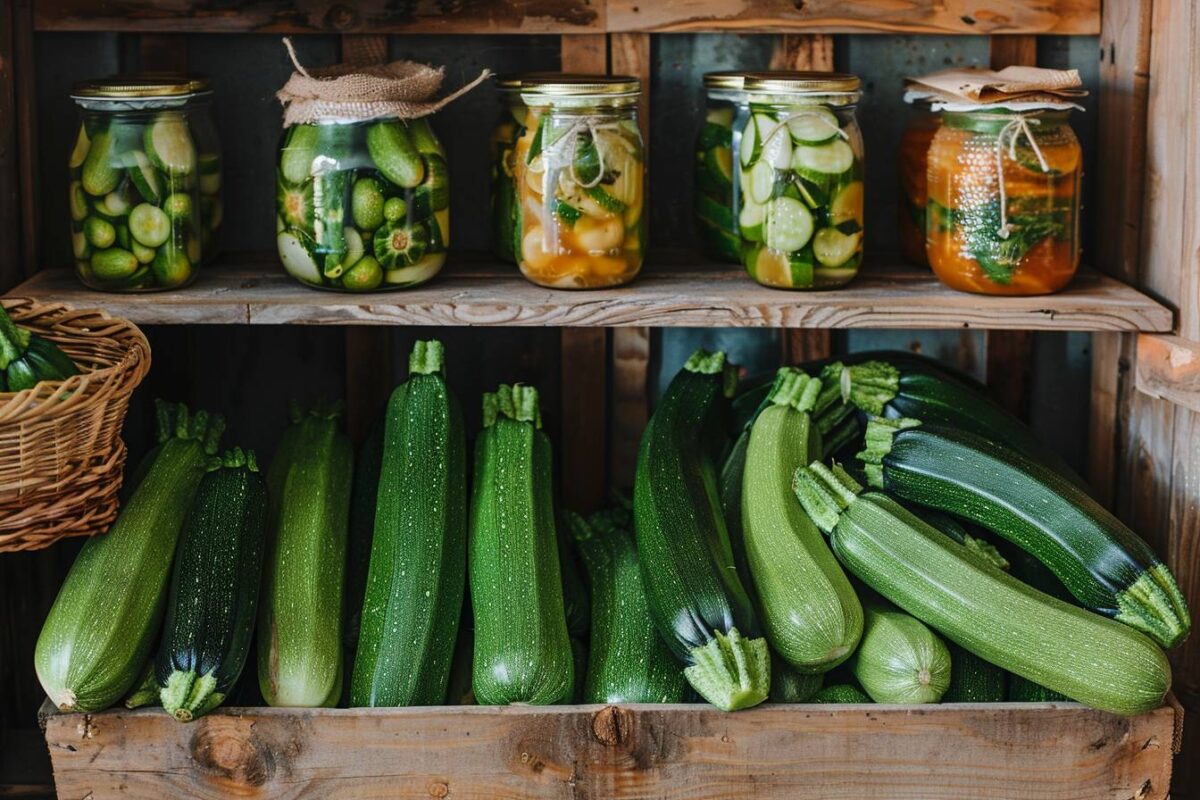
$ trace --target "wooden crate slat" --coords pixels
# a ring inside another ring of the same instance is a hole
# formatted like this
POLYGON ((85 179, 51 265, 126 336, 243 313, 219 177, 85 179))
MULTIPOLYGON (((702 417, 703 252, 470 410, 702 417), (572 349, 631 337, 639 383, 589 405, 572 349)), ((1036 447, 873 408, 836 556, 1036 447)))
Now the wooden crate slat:
POLYGON ((99 4, 93 0, 36 0, 34 22, 37 31, 90 31, 296 34, 300 33, 443 34, 478 33, 504 34, 604 32, 604 0, 473 0, 450 4, 433 0, 418 0, 399 4, 373 0, 350 3, 317 0, 308 3, 295 0, 253 0, 236 4, 219 0, 182 0, 168 4, 147 0, 119 0, 99 4))
POLYGON ((232 709, 183 726, 156 710, 50 716, 46 731, 60 797, 121 796, 158 799, 165 796, 224 797, 249 793, 291 797, 634 798, 703 799, 820 797, 829 800, 873 797, 969 800, 1035 796, 1044 800, 1161 800, 1168 795, 1175 713, 1170 707, 1128 719, 1069 704, 1054 706, 1009 704, 946 706, 768 706, 729 715, 707 706, 468 707, 352 710, 232 709))
POLYGON ((983 0, 967 4, 936 2, 932 0, 898 3, 888 0, 809 0, 800 4, 791 0, 760 0, 733 4, 725 0, 694 0, 686 3, 607 0, 608 29, 612 31, 703 32, 721 31, 735 33, 761 32, 971 34, 1020 33, 1097 34, 1100 27, 1100 0, 1065 0, 1053 3, 1042 0, 983 0))
POLYGON ((789 292, 760 287, 736 267, 697 264, 684 257, 652 254, 642 275, 630 286, 577 292, 537 288, 507 266, 458 254, 434 282, 405 291, 361 295, 317 291, 302 286, 281 271, 270 254, 229 261, 240 265, 206 268, 190 289, 142 295, 104 294, 83 288, 69 269, 44 270, 16 288, 9 294, 55 300, 81 307, 101 306, 141 324, 369 324, 561 326, 669 326, 686 327, 1012 329, 1161 332, 1170 330, 1173 316, 1167 308, 1121 282, 1084 268, 1066 291, 1045 297, 992 297, 961 293, 943 287, 930 272, 871 257, 858 278, 847 288, 818 292, 789 292))
POLYGON ((40 208, 36 198, 41 186, 37 170, 38 154, 36 81, 34 65, 35 61, 33 35, 33 11, 28 0, 8 4, 12 8, 15 105, 19 159, 19 178, 21 205, 19 216, 21 233, 18 247, 10 247, 9 257, 20 254, 21 268, 26 276, 34 274, 40 266, 38 249, 40 208))

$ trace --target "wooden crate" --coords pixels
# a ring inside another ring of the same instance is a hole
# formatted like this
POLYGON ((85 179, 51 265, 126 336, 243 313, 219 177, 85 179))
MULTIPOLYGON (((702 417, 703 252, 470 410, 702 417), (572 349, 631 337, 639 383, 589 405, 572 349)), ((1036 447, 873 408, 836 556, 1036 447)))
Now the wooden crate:
POLYGON ((45 729, 60 798, 262 797, 313 798, 680 798, 821 798, 825 800, 996 800, 1001 797, 1046 800, 1160 800, 1167 797, 1182 711, 1170 706, 1136 717, 1121 717, 1072 704, 967 704, 936 706, 764 706, 731 715, 706 706, 428 707, 401 709, 227 709, 184 725, 155 709, 66 715, 50 712, 45 729))

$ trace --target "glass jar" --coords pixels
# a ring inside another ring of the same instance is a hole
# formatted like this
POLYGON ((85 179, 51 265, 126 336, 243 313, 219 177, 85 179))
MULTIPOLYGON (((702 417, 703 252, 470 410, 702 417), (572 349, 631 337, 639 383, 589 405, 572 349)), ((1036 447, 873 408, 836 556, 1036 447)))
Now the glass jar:
POLYGON ((176 289, 192 283, 205 253, 198 177, 199 163, 192 125, 197 108, 207 103, 212 94, 206 81, 197 78, 143 75, 121 76, 76 84, 71 96, 80 109, 81 123, 69 161, 69 202, 72 243, 77 275, 86 286, 103 291, 134 292, 176 289))
POLYGON ((489 149, 491 168, 491 183, 490 206, 492 226, 492 248, 495 255, 504 262, 516 263, 515 244, 517 240, 517 195, 514 182, 514 170, 513 155, 517 142, 525 132, 526 108, 520 94, 521 76, 504 76, 497 78, 496 84, 501 107, 500 115, 489 139, 489 149))
POLYGON ((277 172, 277 248, 285 270, 296 279, 313 287, 352 292, 399 289, 421 284, 436 275, 444 263, 449 240, 449 197, 448 168, 444 151, 425 117, 411 120, 330 121, 293 125, 283 133, 277 172))
POLYGON ((1068 122, 1066 111, 1015 112, 999 109, 965 112, 943 112, 943 124, 935 135, 928 153, 927 253, 931 267, 942 282, 954 289, 987 294, 1018 295, 1044 294, 1060 290, 1070 282, 1079 263, 1079 197, 1082 155, 1080 145, 1068 122))
POLYGON ((642 266, 645 239, 644 202, 644 153, 635 109, 641 86, 635 78, 564 75, 522 79, 521 96, 528 109, 527 124, 516 145, 514 163, 518 202, 517 229, 520 233, 519 267, 526 278, 537 284, 557 288, 581 289, 619 285, 633 280, 642 266))
POLYGON ((212 91, 199 94, 196 98, 193 113, 188 117, 197 152, 197 185, 199 196, 199 211, 203 261, 208 264, 220 253, 219 231, 223 217, 222 189, 223 185, 223 165, 221 144, 212 113, 212 91))
POLYGON ((897 218, 900 249, 903 258, 914 265, 927 267, 929 262, 925 251, 925 221, 927 198, 927 176, 928 150, 934 136, 941 125, 941 116, 932 112, 928 101, 917 101, 914 105, 914 111, 901 137, 898 156, 898 166, 900 193, 897 218))
POLYGON ((813 72, 747 73, 743 84, 749 106, 747 115, 735 123, 742 195, 738 217, 744 264, 751 277, 764 286, 794 289, 813 289, 843 286, 855 277, 862 258, 863 243, 864 171, 863 145, 855 114, 860 82, 855 75, 813 72))
POLYGON ((740 264, 742 244, 737 220, 740 207, 740 190, 736 152, 740 137, 734 137, 735 117, 745 117, 748 107, 742 90, 744 72, 713 72, 703 75, 706 94, 705 120, 697 136, 695 148, 694 211, 702 247, 706 255, 717 260, 740 264))

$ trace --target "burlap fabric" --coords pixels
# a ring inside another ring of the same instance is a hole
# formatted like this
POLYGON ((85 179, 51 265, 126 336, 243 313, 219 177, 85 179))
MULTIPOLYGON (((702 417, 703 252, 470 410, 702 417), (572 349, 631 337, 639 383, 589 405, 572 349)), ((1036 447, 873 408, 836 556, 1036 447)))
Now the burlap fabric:
POLYGON ((284 106, 284 126, 330 120, 367 120, 383 118, 414 119, 432 114, 477 86, 492 74, 486 69, 474 80, 447 96, 433 101, 444 80, 444 68, 400 60, 385 64, 368 66, 343 64, 309 70, 300 64, 290 39, 284 38, 284 42, 296 70, 276 96, 284 106))

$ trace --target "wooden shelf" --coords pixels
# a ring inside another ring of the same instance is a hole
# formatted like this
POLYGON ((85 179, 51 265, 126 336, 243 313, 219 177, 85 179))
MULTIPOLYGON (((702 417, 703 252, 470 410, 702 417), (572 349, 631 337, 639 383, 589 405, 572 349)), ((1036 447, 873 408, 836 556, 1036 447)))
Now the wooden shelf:
POLYGON ((802 3, 791 0, 753 0, 736 4, 718 0, 693 0, 687 3, 646 0, 544 0, 534 3, 505 0, 451 4, 429 0, 398 4, 358 4, 319 0, 255 0, 234 4, 195 0, 167 3, 140 0, 100 3, 90 0, 35 0, 33 22, 37 31, 107 31, 153 33, 509 34, 600 34, 612 32, 856 33, 963 34, 1098 34, 1100 29, 1100 0, 1068 0, 1048 4, 1045 0, 980 0, 967 4, 947 4, 931 0, 897 3, 892 0, 812 0, 802 3))
POLYGON ((185 290, 145 294, 96 293, 81 286, 70 269, 45 270, 12 290, 9 294, 66 303, 76 307, 99 307, 140 324, 250 324, 623 327, 630 326, 681 327, 1004 329, 1161 332, 1172 329, 1172 311, 1131 287, 1092 271, 1081 271, 1069 289, 1053 296, 1020 298, 989 297, 955 292, 944 287, 927 271, 895 264, 893 259, 871 258, 859 277, 846 289, 816 292, 783 291, 757 286, 739 268, 699 263, 680 254, 651 254, 641 276, 630 286, 587 291, 541 289, 525 280, 514 267, 474 254, 454 254, 437 280, 410 290, 359 295, 312 290, 291 279, 278 265, 273 252, 228 257, 223 264, 205 268, 195 284, 185 290))

